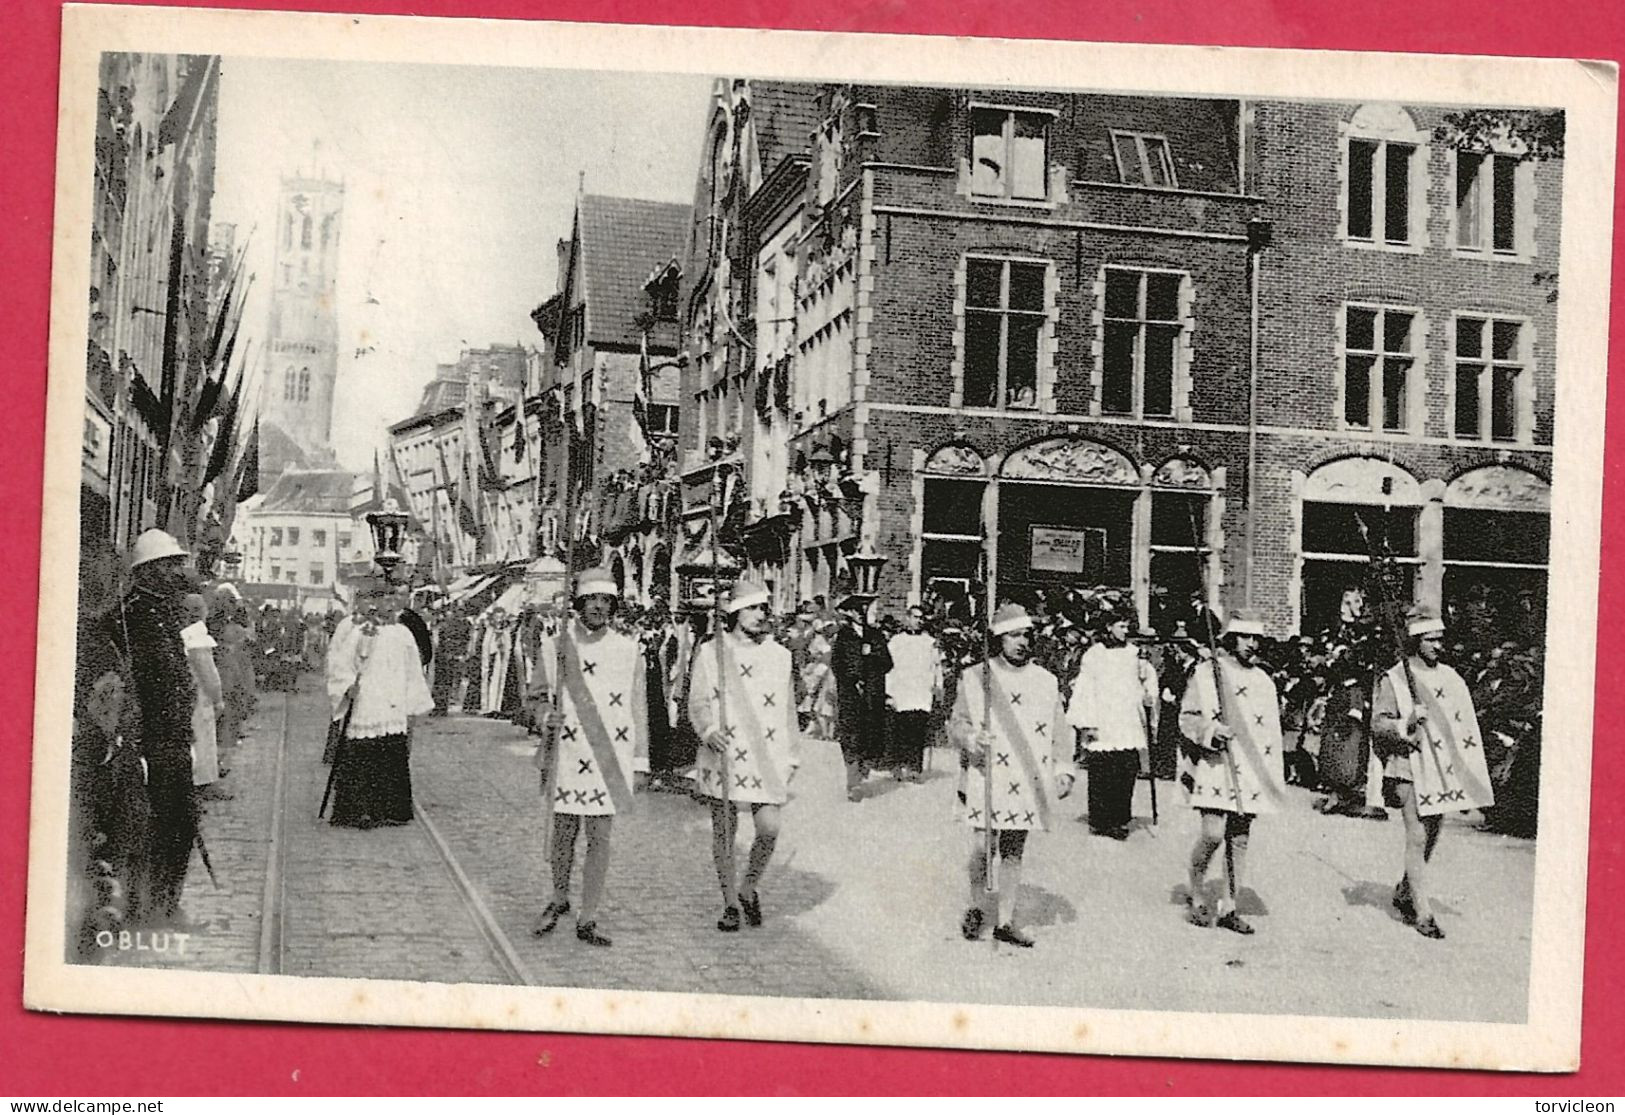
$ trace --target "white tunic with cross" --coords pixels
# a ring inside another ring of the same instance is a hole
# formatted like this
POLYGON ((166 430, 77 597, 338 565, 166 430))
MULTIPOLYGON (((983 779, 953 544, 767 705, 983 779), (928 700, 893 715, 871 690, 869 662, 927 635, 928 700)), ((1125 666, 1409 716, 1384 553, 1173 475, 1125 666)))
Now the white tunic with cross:
POLYGON ((759 642, 729 632, 722 636, 723 684, 718 682, 718 647, 712 640, 694 647, 688 713, 701 742, 693 775, 700 794, 715 799, 722 798, 738 803, 781 805, 788 800, 788 785, 797 763, 797 726, 790 651, 770 638, 759 642), (719 754, 703 742, 720 732, 727 754, 719 754))
POLYGON ((1373 709, 1373 732, 1392 738, 1406 739, 1406 726, 1417 708, 1426 712, 1427 733, 1416 741, 1420 745, 1408 755, 1390 756, 1385 765, 1385 777, 1413 783, 1418 814, 1425 816, 1484 808, 1494 804, 1494 794, 1482 743, 1483 739, 1467 684, 1453 668, 1441 663, 1430 666, 1418 657, 1411 658, 1409 671, 1396 663, 1379 683, 1373 709))
MULTIPOLYGON (((1058 776, 1072 773, 1072 742, 1057 681, 1051 673, 1031 661, 1017 668, 1001 658, 994 658, 990 682, 984 675, 985 665, 975 665, 962 672, 948 729, 952 740, 965 752, 975 757, 981 750, 975 741, 983 726, 984 689, 993 695, 988 726, 994 740, 990 757, 992 826, 996 830, 1048 830, 1056 823, 1055 806, 1058 776)), ((966 771, 962 819, 974 828, 987 829, 988 790, 981 770, 974 765, 966 771)))
POLYGON ((1224 692, 1222 704, 1216 700, 1213 659, 1199 660, 1188 683, 1180 715, 1181 734, 1193 745, 1181 748, 1180 778, 1191 807, 1250 815, 1278 812, 1286 803, 1278 693, 1270 676, 1258 666, 1246 666, 1226 653, 1217 658, 1223 675, 1224 692), (1211 750, 1213 734, 1221 719, 1233 735, 1227 748, 1211 750))
MULTIPOLYGON (((593 634, 578 622, 570 623, 561 709, 565 718, 559 732, 559 752, 553 796, 554 813, 590 816, 613 815, 631 806, 635 770, 647 770, 647 702, 645 694, 645 666, 639 642, 607 627, 593 634)), ((543 639, 538 661, 545 678, 543 689, 550 693, 557 656, 556 639, 543 639)))

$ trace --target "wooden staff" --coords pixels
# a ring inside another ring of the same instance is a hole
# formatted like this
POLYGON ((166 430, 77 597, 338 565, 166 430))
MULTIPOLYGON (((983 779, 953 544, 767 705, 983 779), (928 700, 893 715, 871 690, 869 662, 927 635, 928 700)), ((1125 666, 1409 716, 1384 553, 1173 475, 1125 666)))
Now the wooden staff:
MULTIPOLYGON (((712 597, 712 622, 711 626, 717 697, 717 719, 716 730, 722 741, 718 751, 721 786, 719 795, 730 873, 733 867, 734 841, 736 837, 736 816, 731 804, 731 756, 728 743, 727 694, 729 680, 725 672, 726 659, 723 641, 720 572, 719 508, 726 496, 723 464, 719 462, 713 470, 711 491, 708 498, 708 511, 710 536, 712 597)), ((771 760, 765 753, 760 757, 763 763, 771 760)))
MULTIPOLYGON (((984 892, 995 904, 993 919, 997 925, 997 872, 996 835, 994 825, 992 785, 992 760, 991 747, 986 743, 991 729, 991 709, 993 684, 992 671, 995 652, 990 646, 983 665, 983 704, 979 743, 981 747, 981 769, 984 785, 984 814, 985 826, 984 859, 984 892)), ((989 639, 1003 639, 991 634, 992 612, 989 616, 989 639)), ((996 939, 990 935, 990 941, 996 949, 996 939)))
MULTIPOLYGON (((563 674, 565 659, 565 640, 569 637, 570 611, 573 606, 576 585, 574 541, 575 493, 572 481, 572 464, 575 447, 575 433, 573 425, 565 418, 567 449, 563 464, 564 512, 565 598, 564 615, 555 641, 552 679, 548 696, 553 710, 562 715, 563 674)), ((556 722, 547 726, 543 736, 546 753, 542 756, 543 839, 542 850, 544 862, 551 862, 555 794, 560 760, 561 716, 553 718, 556 722)))
MULTIPOLYGON (((1222 673, 1218 655, 1217 638, 1209 618, 1213 614, 1207 606, 1208 592, 1206 570, 1202 562, 1202 544, 1194 504, 1188 508, 1192 536, 1198 562, 1199 580, 1203 590, 1204 610, 1208 614, 1200 617, 1210 654, 1210 663, 1215 693, 1216 710, 1220 720, 1228 729, 1229 721, 1225 706, 1222 673)), ((1224 838, 1227 888, 1233 909, 1237 901, 1237 891, 1235 879, 1233 842, 1227 823, 1224 838)), ((1239 773, 1227 740, 1220 749, 1224 758, 1238 814, 1240 809, 1239 773)))

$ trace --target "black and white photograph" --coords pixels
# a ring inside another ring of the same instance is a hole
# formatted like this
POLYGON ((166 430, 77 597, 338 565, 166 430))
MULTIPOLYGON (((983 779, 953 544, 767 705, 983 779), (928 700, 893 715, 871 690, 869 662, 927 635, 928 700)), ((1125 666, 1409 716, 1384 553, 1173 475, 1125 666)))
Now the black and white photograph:
POLYGON ((90 1012, 1498 1068, 1573 1068, 1579 1048, 1616 70, 1589 63, 74 6, 64 33, 25 999, 32 1008, 90 1012))

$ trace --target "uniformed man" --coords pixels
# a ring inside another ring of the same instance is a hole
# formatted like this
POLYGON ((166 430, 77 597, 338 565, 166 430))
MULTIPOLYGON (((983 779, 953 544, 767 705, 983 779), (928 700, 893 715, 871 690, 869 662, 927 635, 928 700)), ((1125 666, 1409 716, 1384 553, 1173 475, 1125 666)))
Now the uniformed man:
POLYGON ((868 622, 868 610, 873 597, 855 594, 842 599, 838 609, 840 628, 833 645, 831 663, 836 685, 836 736, 846 765, 848 800, 854 802, 862 801, 861 787, 873 769, 884 761, 886 749, 886 678, 893 665, 885 634, 868 622))
POLYGON ((610 571, 595 568, 578 575, 575 593, 577 619, 558 636, 542 640, 530 696, 533 718, 545 726, 537 754, 552 810, 551 856, 552 896, 534 930, 538 935, 549 934, 570 908, 569 891, 578 831, 585 824, 587 838, 581 905, 576 924, 577 940, 599 947, 609 947, 613 941, 597 928, 597 914, 608 871, 612 821, 634 807, 635 770, 647 770, 647 711, 645 665, 639 641, 610 627, 619 595, 610 571), (563 691, 556 705, 551 698, 561 638, 563 691))
MULTIPOLYGON (((991 828, 998 862, 994 939, 1018 947, 1031 948, 1035 941, 1015 927, 1016 905, 1026 838, 1031 830, 1047 831, 1056 822, 1054 801, 1070 794, 1075 778, 1064 708, 1055 676, 1031 660, 1032 619, 1021 605, 1005 604, 994 613, 989 628, 989 659, 963 671, 948 728, 966 761, 962 818, 985 839, 991 828)), ((961 921, 962 936, 972 941, 981 937, 989 911, 985 910, 987 856, 985 843, 979 842, 970 866, 972 903, 961 921)))
POLYGON ((695 773, 698 793, 710 800, 713 855, 724 900, 724 912, 716 927, 723 932, 737 932, 742 919, 752 927, 762 925, 763 915, 758 887, 776 846, 781 808, 788 800, 787 787, 796 765, 797 726, 790 652, 769 636, 768 593, 760 586, 744 579, 735 584, 724 606, 724 631, 694 649, 688 709, 700 744, 695 773), (736 878, 734 846, 739 805, 749 806, 755 832, 743 880, 736 878))
POLYGON ((1261 620, 1250 610, 1234 609, 1223 631, 1223 649, 1216 658, 1198 659, 1188 684, 1180 713, 1180 729, 1186 745, 1182 750, 1180 781, 1201 817, 1201 830, 1190 857, 1186 918, 1199 927, 1218 926, 1246 936, 1256 931, 1236 911, 1252 820, 1256 815, 1278 811, 1285 803, 1278 696, 1271 677, 1260 667, 1259 652, 1264 630, 1261 620), (1221 843, 1225 847, 1226 891, 1219 899, 1216 920, 1208 911, 1203 898, 1205 874, 1221 843), (1216 688, 1216 678, 1222 678, 1222 690, 1216 688))
POLYGON ((1439 939, 1445 936, 1433 917, 1427 866, 1435 852, 1445 812, 1487 808, 1495 802, 1473 701, 1465 682, 1456 671, 1439 660, 1446 627, 1436 614, 1418 609, 1408 617, 1406 659, 1388 670, 1378 685, 1373 712, 1373 742, 1383 761, 1384 804, 1401 810, 1406 836, 1403 877, 1394 892, 1393 904, 1403 919, 1425 937, 1439 939))

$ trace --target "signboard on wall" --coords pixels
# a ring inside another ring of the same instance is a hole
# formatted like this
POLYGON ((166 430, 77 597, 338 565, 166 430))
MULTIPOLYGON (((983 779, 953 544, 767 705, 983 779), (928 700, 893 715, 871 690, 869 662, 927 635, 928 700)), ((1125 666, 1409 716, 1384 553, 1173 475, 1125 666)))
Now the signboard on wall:
POLYGON ((1034 525, 1030 529, 1030 556, 1029 569, 1034 572, 1045 572, 1069 574, 1082 574, 1088 571, 1100 571, 1103 566, 1106 538, 1106 531, 1096 528, 1073 529, 1034 525))

